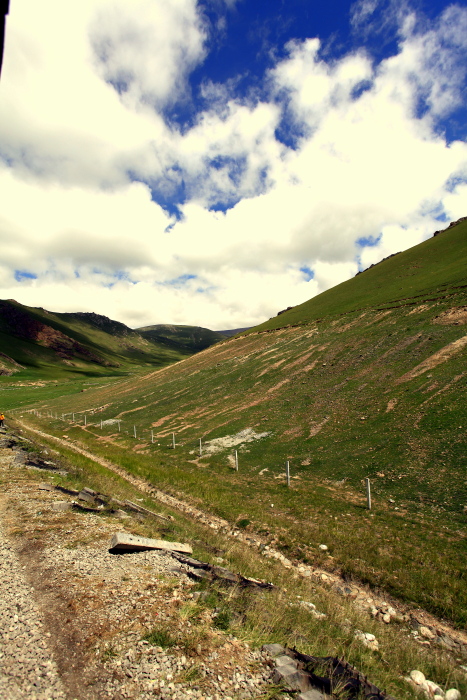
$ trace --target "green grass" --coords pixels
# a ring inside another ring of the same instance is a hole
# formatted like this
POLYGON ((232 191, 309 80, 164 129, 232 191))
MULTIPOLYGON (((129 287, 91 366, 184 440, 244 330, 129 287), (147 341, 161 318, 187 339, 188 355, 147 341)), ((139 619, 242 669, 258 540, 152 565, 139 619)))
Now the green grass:
POLYGON ((142 637, 143 640, 154 646, 158 646, 164 648, 169 648, 174 646, 178 643, 176 639, 170 632, 166 627, 156 627, 151 630, 142 637))

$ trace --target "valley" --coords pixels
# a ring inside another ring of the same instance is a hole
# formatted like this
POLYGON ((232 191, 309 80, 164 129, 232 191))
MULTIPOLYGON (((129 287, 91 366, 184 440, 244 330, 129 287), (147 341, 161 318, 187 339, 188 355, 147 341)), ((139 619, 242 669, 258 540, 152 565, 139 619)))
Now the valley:
MULTIPOLYGON (((411 631, 409 621, 416 614, 462 636, 467 624, 466 551, 467 520, 466 369, 467 327, 467 221, 461 221, 420 245, 387 259, 349 281, 236 336, 222 338, 205 349, 168 365, 134 369, 130 374, 66 380, 47 377, 32 382, 5 377, 0 393, 9 429, 60 453, 70 468, 57 482, 65 486, 77 480, 105 493, 126 481, 139 490, 145 506, 172 505, 187 527, 208 527, 219 518, 226 525, 213 531, 235 539, 235 566, 244 576, 265 577, 270 562, 286 560, 291 566, 270 575, 294 596, 300 581, 313 580, 314 595, 327 597, 327 612, 352 604, 335 587, 364 592, 360 597, 373 600, 364 613, 379 639, 388 630, 380 616, 371 621, 370 610, 375 601, 388 602, 409 616, 396 624, 380 655, 356 649, 340 611, 333 623, 340 629, 324 634, 301 630, 300 649, 313 655, 343 654, 399 697, 411 697, 412 690, 401 679, 414 648, 422 651, 424 671, 446 685, 451 677, 463 689, 466 682, 464 648, 447 647, 411 631), (367 508, 365 480, 371 480, 372 508, 367 508), (290 487, 286 480, 286 463, 290 466, 290 487), (195 518, 195 511, 205 514, 206 521, 195 518), (391 674, 384 666, 391 655, 391 674)), ((248 614, 230 628, 236 635, 244 625, 251 639, 272 640, 271 608, 254 621, 248 614)), ((288 627, 280 641, 290 645, 298 641, 288 627)), ((164 341, 167 349, 174 341, 173 334, 164 341)))

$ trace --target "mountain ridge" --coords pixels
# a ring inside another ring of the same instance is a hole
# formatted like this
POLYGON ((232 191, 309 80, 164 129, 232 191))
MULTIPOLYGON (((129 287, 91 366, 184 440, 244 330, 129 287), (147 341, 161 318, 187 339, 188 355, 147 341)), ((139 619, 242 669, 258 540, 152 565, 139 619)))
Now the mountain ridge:
POLYGON ((171 326, 173 337, 167 338, 160 332, 151 337, 151 333, 142 333, 108 317, 92 312, 53 312, 41 307, 29 307, 11 299, 0 301, 0 342, 4 351, 0 365, 0 375, 6 375, 30 373, 47 376, 60 375, 76 376, 89 374, 124 373, 130 370, 151 366, 160 367, 182 359, 224 338, 213 331, 191 327, 190 333, 203 338, 202 342, 190 342, 184 335, 183 327, 171 326))

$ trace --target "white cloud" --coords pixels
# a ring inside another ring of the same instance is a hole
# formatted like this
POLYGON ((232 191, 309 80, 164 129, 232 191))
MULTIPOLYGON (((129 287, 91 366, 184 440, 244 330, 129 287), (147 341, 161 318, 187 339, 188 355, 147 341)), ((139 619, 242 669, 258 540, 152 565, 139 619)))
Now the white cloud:
POLYGON ((116 87, 127 103, 134 105, 149 103, 159 107, 176 102, 187 88, 186 77, 196 65, 201 62, 205 54, 204 44, 207 37, 207 32, 197 8, 196 0, 134 0, 130 3, 125 0, 108 0, 102 3, 91 25, 91 39, 99 71, 104 78, 116 87))
MULTIPOLYGON (((264 81, 270 93, 259 99, 237 97, 235 80, 226 85, 204 84, 206 107, 185 131, 165 120, 160 108, 186 92, 187 75, 205 59, 207 31, 194 0, 136 0, 130 3, 90 0, 69 4, 56 0, 24 0, 11 8, 0 105, 0 134, 2 213, 0 220, 0 296, 59 311, 73 310, 98 311, 136 327, 164 321, 224 328, 255 324, 356 274, 358 255, 364 266, 421 241, 441 226, 434 216, 444 210, 451 219, 467 214, 467 145, 460 141, 450 144, 436 131, 438 119, 463 101, 467 11, 455 6, 448 8, 438 22, 419 32, 413 22, 403 22, 398 54, 374 66, 362 50, 330 62, 320 55, 318 39, 289 43, 287 57, 275 65, 264 81), (187 199, 178 222, 152 200, 150 186, 165 197, 183 187, 187 199), (277 139, 277 128, 301 130, 294 150, 277 139), (208 210, 216 202, 236 204, 224 213, 208 210), (119 95, 110 83, 125 79, 128 89, 119 95), (373 237, 379 243, 361 249, 355 241, 373 237), (97 68, 92 45, 106 58, 97 68), (16 270, 37 276, 15 280, 16 270), (315 272, 309 282, 300 267, 315 272)), ((371 16, 373 1, 358 5, 362 20, 371 16)))

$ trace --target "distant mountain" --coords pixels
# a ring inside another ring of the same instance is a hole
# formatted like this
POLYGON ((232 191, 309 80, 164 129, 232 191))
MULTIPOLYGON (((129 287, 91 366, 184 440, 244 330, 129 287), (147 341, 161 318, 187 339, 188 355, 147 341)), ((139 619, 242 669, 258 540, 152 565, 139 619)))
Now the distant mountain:
POLYGON ((0 300, 0 376, 21 372, 40 374, 44 376, 121 373, 137 367, 162 366, 173 363, 196 352, 197 348, 193 349, 185 342, 161 342, 144 336, 121 323, 98 314, 82 312, 72 313, 54 313, 41 308, 27 307, 13 300, 0 300))
POLYGON ((198 352, 236 333, 238 331, 227 331, 223 332, 215 331, 201 327, 181 325, 155 324, 157 325, 142 327, 136 330, 142 337, 151 340, 169 348, 175 348, 186 351, 190 354, 198 352))
POLYGON ((218 333, 225 337, 231 337, 238 334, 239 333, 246 331, 250 329, 250 327, 245 327, 247 328, 241 328, 229 330, 221 330, 216 332, 218 333))

